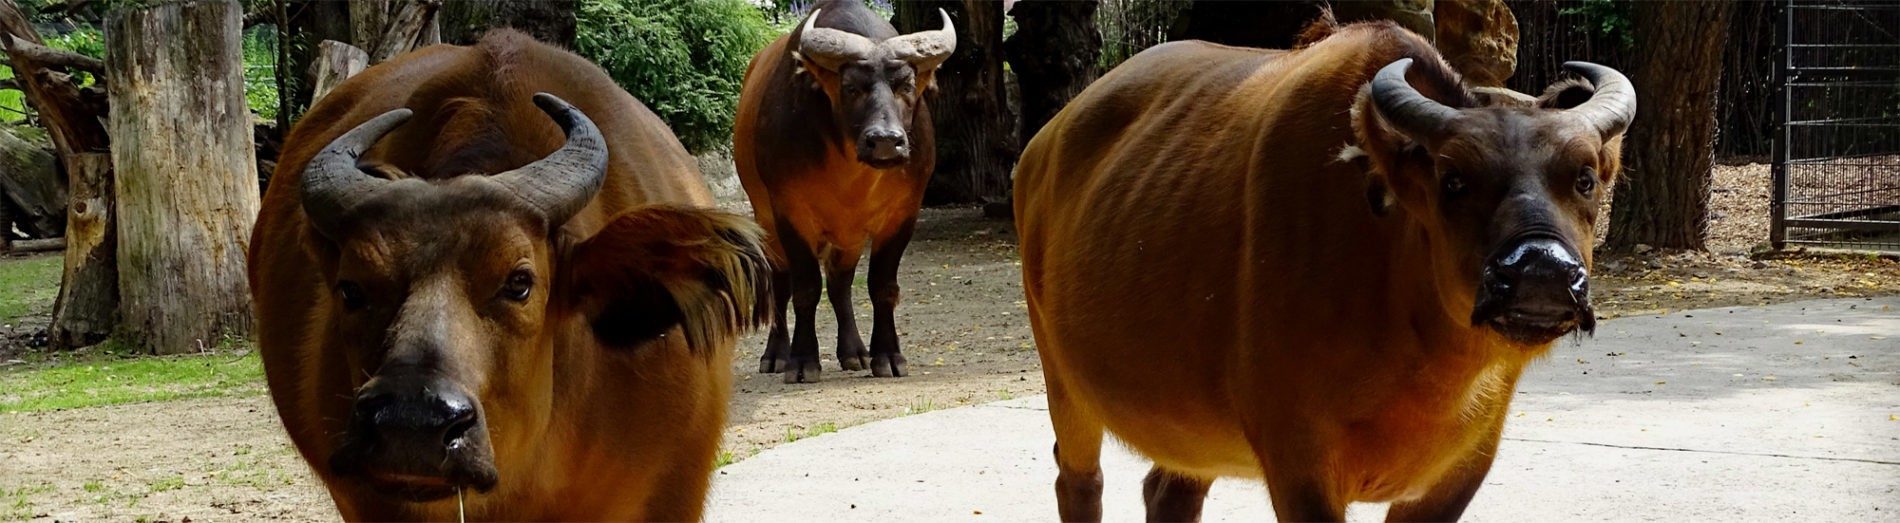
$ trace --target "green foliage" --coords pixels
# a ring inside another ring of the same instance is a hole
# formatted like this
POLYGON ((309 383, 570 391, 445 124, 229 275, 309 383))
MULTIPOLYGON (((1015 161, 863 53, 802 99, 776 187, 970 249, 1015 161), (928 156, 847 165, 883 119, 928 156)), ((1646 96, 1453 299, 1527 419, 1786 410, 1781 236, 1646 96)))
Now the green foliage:
POLYGON ((1580 6, 1561 9, 1559 14, 1583 16, 1591 26, 1592 31, 1600 36, 1616 38, 1625 49, 1634 46, 1634 33, 1632 25, 1632 2, 1628 0, 1585 0, 1580 6))
POLYGON ((245 81, 245 92, 248 106, 253 112, 266 119, 274 119, 279 109, 279 95, 275 74, 277 59, 277 42, 274 28, 266 26, 259 26, 246 32, 242 39, 242 57, 245 81))
POLYGON ((654 110, 668 124, 690 152, 699 153, 721 146, 729 140, 744 72, 752 56, 776 34, 757 9, 744 0, 599 0, 582 3, 578 15, 576 51, 601 65, 616 82, 654 110))

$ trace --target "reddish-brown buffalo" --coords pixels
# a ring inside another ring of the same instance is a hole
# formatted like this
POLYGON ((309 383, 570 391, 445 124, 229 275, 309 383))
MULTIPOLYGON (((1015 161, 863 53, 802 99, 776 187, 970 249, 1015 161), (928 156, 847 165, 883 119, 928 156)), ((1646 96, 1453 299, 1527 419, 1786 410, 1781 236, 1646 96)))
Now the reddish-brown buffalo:
POLYGON ((370 68, 321 99, 292 131, 256 226, 249 264, 262 354, 273 399, 291 438, 325 484, 346 520, 453 520, 463 492, 470 520, 694 520, 700 515, 725 417, 734 337, 762 315, 769 269, 757 227, 741 217, 698 209, 712 203, 689 155, 661 121, 586 60, 512 31, 498 31, 471 47, 434 46, 370 68))
POLYGON ((1590 82, 1559 85, 1542 99, 1468 92, 1429 43, 1389 22, 1347 26, 1300 50, 1268 51, 1182 41, 1158 46, 1132 58, 1085 90, 1031 141, 1016 171, 1015 201, 1029 310, 1047 381, 1059 471, 1055 487, 1063 520, 1101 518, 1099 453, 1105 429, 1157 463, 1143 485, 1151 521, 1196 519, 1211 481, 1222 476, 1264 477, 1278 518, 1299 521, 1340 520, 1347 503, 1391 501, 1392 520, 1453 520, 1459 516, 1486 476, 1520 371, 1565 334, 1593 328, 1586 281, 1599 198, 1618 172, 1621 136, 1635 112, 1635 94, 1625 77, 1600 65, 1567 64, 1590 82))
POLYGON ((736 168, 781 269, 775 274, 776 313, 759 372, 783 372, 785 383, 818 382, 821 377, 814 317, 821 290, 829 295, 839 326, 837 356, 844 370, 871 369, 876 376, 891 377, 907 374, 893 320, 900 293, 897 278, 898 263, 909 241, 925 188, 935 163, 932 120, 922 94, 931 89, 935 71, 956 47, 955 32, 946 13, 943 29, 901 35, 859 0, 839 0, 818 4, 800 28, 766 46, 749 64, 738 108, 734 142, 736 168), (868 353, 856 327, 850 299, 852 278, 865 244, 871 247, 868 285, 875 314, 871 346, 868 353), (786 303, 796 302, 798 330, 788 336, 786 303))

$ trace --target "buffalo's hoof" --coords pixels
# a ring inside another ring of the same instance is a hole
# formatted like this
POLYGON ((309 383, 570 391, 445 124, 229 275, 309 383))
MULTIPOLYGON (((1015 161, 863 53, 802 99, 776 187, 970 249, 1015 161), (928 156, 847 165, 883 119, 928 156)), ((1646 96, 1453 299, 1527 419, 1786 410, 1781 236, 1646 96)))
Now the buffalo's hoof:
POLYGON ((841 345, 837 352, 837 357, 844 371, 863 371, 872 364, 868 351, 861 346, 847 347, 841 345))
POLYGON ((902 377, 908 374, 906 359, 899 353, 879 353, 872 355, 871 366, 874 377, 902 377))
POLYGON ((759 368, 760 373, 770 374, 784 372, 789 366, 788 358, 767 356, 761 358, 759 368))
POLYGON ((789 384, 804 383, 819 383, 822 378, 821 364, 816 357, 804 358, 793 356, 789 360, 784 368, 783 383, 789 384))

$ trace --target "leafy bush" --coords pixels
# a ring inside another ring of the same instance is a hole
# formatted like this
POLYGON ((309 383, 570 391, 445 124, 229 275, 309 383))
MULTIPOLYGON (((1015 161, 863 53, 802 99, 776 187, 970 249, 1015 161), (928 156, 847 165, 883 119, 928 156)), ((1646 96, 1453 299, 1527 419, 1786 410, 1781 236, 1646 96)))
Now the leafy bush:
POLYGON ((777 34, 766 22, 759 10, 744 0, 596 0, 580 4, 576 44, 577 52, 601 65, 616 82, 654 110, 668 124, 690 152, 700 153, 728 143, 744 72, 751 57, 777 34))

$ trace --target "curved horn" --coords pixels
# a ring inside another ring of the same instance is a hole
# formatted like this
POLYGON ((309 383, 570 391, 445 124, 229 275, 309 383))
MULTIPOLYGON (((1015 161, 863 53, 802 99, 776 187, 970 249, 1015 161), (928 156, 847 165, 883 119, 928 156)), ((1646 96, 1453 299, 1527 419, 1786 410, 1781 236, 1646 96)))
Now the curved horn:
POLYGON ((1371 97, 1379 113, 1400 131, 1413 138, 1432 137, 1437 136, 1451 120, 1457 117, 1457 110, 1427 98, 1410 85, 1406 78, 1406 73, 1413 62, 1413 58, 1401 58, 1378 71, 1371 83, 1371 97))
POLYGON ((869 58, 877 46, 864 36, 836 29, 815 27, 815 22, 822 10, 815 8, 803 26, 797 48, 797 54, 827 70, 836 71, 840 65, 847 61, 869 58))
POLYGON ((939 10, 943 25, 939 30, 922 31, 891 38, 879 44, 890 51, 894 57, 911 63, 914 68, 921 70, 934 69, 950 57, 957 45, 957 39, 953 22, 945 10, 941 8, 939 10))
POLYGON ((547 113, 567 136, 564 145, 544 158, 516 169, 494 175, 493 179, 536 208, 548 221, 550 227, 559 226, 590 202, 604 182, 609 152, 601 132, 585 114, 554 95, 543 92, 535 95, 532 100, 543 111, 547 113))
POLYGON ((302 175, 302 203, 305 212, 318 231, 328 233, 339 231, 343 220, 350 209, 390 181, 366 173, 357 167, 357 160, 381 138, 411 117, 412 111, 406 108, 399 108, 380 115, 361 124, 334 140, 311 158, 302 175))
POLYGON ((1624 132, 1636 116, 1637 96, 1632 84, 1623 74, 1609 67, 1583 61, 1571 61, 1563 64, 1565 69, 1588 80, 1595 88, 1594 94, 1589 100, 1565 112, 1575 115, 1596 130, 1605 141, 1624 132))

